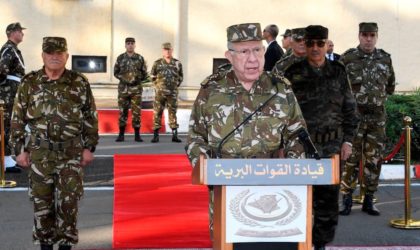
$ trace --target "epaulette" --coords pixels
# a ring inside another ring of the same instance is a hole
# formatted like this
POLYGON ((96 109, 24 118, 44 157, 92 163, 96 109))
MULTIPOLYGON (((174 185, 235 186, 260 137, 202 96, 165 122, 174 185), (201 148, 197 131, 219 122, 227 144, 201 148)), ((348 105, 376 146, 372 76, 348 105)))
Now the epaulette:
POLYGON ((288 87, 292 86, 291 85, 290 81, 287 80, 287 78, 277 72, 269 72, 269 74, 271 77, 273 82, 282 83, 283 83, 288 87))
POLYGON ((384 54, 389 57, 391 57, 391 54, 388 53, 382 49, 377 49, 378 51, 378 53, 383 54, 384 54))
POLYGON ((75 71, 71 70, 73 71, 70 71, 72 75, 72 79, 78 79, 76 78, 80 77, 84 80, 82 81, 88 82, 88 78, 83 74, 79 72, 75 71))
POLYGON ((232 66, 231 64, 227 63, 225 64, 223 64, 217 68, 216 72, 207 77, 201 84, 202 87, 207 87, 210 82, 218 81, 219 80, 225 77, 227 73, 231 70, 232 66))
POLYGON ((32 71, 26 74, 21 78, 21 82, 22 82, 26 79, 32 77, 34 77, 36 75, 37 71, 32 71))
POLYGON ((351 53, 355 53, 353 52, 357 51, 357 48, 351 48, 347 50, 341 55, 345 55, 351 53))

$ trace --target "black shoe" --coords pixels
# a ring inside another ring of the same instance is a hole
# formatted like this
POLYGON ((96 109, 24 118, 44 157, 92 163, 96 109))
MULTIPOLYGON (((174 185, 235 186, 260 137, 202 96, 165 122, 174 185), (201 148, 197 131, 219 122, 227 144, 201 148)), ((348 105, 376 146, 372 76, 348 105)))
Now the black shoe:
POLYGON ((116 140, 114 141, 119 142, 123 142, 124 140, 124 135, 119 134, 116 140))
POLYGON ((152 143, 156 143, 159 142, 159 134, 158 129, 155 129, 154 131, 154 135, 151 141, 152 143))
POLYGON ((362 211, 368 213, 369 215, 378 216, 380 215, 380 213, 379 209, 377 209, 373 202, 373 194, 366 194, 364 198, 362 207, 362 211))
POLYGON ((40 247, 41 250, 53 250, 53 245, 47 244, 41 244, 40 247))
POLYGON ((16 165, 12 167, 5 168, 5 173, 21 173, 22 171, 22 169, 17 165, 16 165))
POLYGON ((177 130, 178 129, 173 129, 173 130, 172 142, 176 142, 179 143, 183 141, 179 139, 177 135, 178 135, 177 130))
POLYGON ((343 197, 342 204, 342 208, 339 212, 340 215, 346 216, 350 214, 351 213, 352 203, 353 203, 352 198, 352 193, 348 193, 350 194, 344 194, 343 197))
POLYGON ((140 130, 139 128, 135 128, 135 135, 134 140, 137 142, 143 142, 143 140, 140 135, 140 130))
POLYGON ((315 245, 314 248, 314 250, 325 250, 326 249, 325 245, 315 245))
POLYGON ((68 245, 59 245, 59 246, 58 250, 71 250, 72 248, 72 246, 68 245))

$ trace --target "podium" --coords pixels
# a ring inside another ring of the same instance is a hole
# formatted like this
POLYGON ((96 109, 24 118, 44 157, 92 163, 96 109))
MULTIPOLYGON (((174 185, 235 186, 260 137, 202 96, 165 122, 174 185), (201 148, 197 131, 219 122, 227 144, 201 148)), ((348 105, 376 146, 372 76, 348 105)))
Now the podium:
POLYGON ((330 158, 317 160, 313 159, 207 159, 202 154, 199 161, 192 171, 192 184, 213 186, 214 194, 213 237, 213 250, 233 250, 233 243, 242 242, 298 242, 298 250, 312 250, 312 185, 328 185, 339 184, 340 176, 339 155, 334 155, 330 158))

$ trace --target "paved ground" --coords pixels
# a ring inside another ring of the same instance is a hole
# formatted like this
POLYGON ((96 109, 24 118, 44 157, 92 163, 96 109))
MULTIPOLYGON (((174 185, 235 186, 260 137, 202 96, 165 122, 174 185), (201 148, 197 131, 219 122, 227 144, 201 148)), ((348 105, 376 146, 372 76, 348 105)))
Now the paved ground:
MULTIPOLYGON (((144 135, 145 143, 135 143, 132 136, 127 136, 127 141, 123 143, 114 143, 115 135, 110 136, 102 136, 96 153, 97 158, 93 164, 86 169, 85 181, 86 185, 85 196, 81 203, 79 220, 80 242, 76 249, 112 249, 113 182, 113 159, 110 154, 119 153, 139 154, 162 153, 184 153, 184 143, 178 144, 170 142, 170 135, 161 135, 161 142, 157 144, 150 143, 151 135, 144 135)), ((383 248, 371 248, 376 250, 385 249, 420 249, 420 230, 410 230, 396 229, 389 226, 390 220, 396 218, 404 218, 404 192, 403 181, 395 181, 393 182, 382 182, 377 194, 378 200, 377 206, 382 212, 381 216, 373 217, 361 212, 360 205, 356 205, 351 215, 347 217, 340 217, 339 224, 335 240, 332 244, 334 250, 338 250, 342 246, 351 247, 346 249, 361 249, 356 246, 379 246, 383 248), (408 248, 400 248, 396 246, 412 246, 408 248)), ((10 190, 0 190, 0 250, 24 250, 39 249, 31 244, 32 208, 27 196, 26 188, 27 184, 25 173, 15 175, 7 175, 6 179, 17 180, 19 188, 10 190)), ((411 217, 420 220, 420 185, 419 181, 413 181, 411 191, 411 200, 412 204, 411 217)), ((185 143, 185 136, 181 137, 185 143)))

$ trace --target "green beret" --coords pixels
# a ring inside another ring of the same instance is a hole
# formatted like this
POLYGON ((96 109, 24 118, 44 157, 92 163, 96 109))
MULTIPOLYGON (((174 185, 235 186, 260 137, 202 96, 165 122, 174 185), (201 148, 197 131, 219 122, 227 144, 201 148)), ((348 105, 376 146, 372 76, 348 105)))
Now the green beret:
POLYGON ((172 47, 171 43, 167 42, 162 44, 162 49, 164 49, 168 50, 172 49, 172 47))
POLYGON ((372 22, 366 23, 368 22, 363 22, 359 24, 359 33, 362 32, 378 32, 378 28, 377 23, 372 22))
POLYGON ((227 41, 230 42, 236 42, 255 41, 259 41, 263 40, 261 29, 261 27, 259 23, 244 23, 246 24, 241 24, 233 25, 227 28, 227 41))
POLYGON ((306 39, 328 39, 328 28, 324 27, 320 25, 311 25, 305 28, 306 33, 305 38, 306 39))
POLYGON ((43 40, 42 48, 43 52, 49 53, 58 52, 67 52, 67 46, 66 39, 61 37, 44 37, 43 40))
POLYGON ((27 29, 23 27, 22 27, 20 23, 18 22, 14 23, 12 23, 7 26, 6 30, 6 34, 10 34, 12 32, 27 29))

